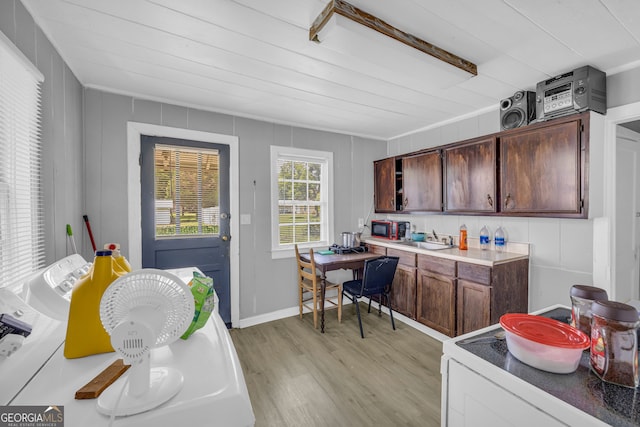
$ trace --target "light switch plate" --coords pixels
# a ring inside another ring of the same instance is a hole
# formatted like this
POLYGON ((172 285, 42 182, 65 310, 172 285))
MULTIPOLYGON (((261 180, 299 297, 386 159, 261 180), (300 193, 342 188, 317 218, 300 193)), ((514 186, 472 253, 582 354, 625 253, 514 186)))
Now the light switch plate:
POLYGON ((241 214, 240 217, 240 224, 243 225, 250 225, 251 223, 251 215, 249 214, 241 214))

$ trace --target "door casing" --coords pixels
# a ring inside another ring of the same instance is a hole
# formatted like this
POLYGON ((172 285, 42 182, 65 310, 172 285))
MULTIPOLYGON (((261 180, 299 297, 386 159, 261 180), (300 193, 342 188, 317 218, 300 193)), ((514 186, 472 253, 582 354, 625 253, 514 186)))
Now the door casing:
POLYGON ((616 234, 615 240, 616 244, 616 274, 617 298, 621 301, 638 300, 640 296, 640 275, 638 257, 638 247, 640 243, 637 214, 640 210, 639 206, 640 194, 640 185, 637 181, 640 170, 640 134, 631 131, 619 126, 617 130, 616 157, 616 218, 615 222, 616 234))
POLYGON ((616 233, 615 217, 616 213, 616 182, 615 178, 616 160, 617 124, 640 120, 640 101, 625 105, 608 109, 604 121, 604 146, 602 152, 604 159, 603 187, 604 199, 602 220, 595 218, 601 227, 599 232, 601 236, 598 241, 594 241, 594 263, 602 261, 599 269, 594 271, 594 282, 608 291, 610 300, 617 300, 618 291, 616 281, 616 241, 615 237, 616 233))
POLYGON ((141 135, 145 135, 183 139, 229 145, 230 152, 230 166, 229 170, 231 229, 230 258, 230 287, 231 321, 233 325, 240 325, 239 304, 239 162, 239 138, 235 136, 136 122, 127 122, 127 164, 128 184, 127 189, 128 211, 128 248, 129 252, 128 258, 132 268, 137 269, 141 268, 142 262, 142 246, 141 209, 140 205, 141 195, 139 158, 140 154, 140 141, 141 135))

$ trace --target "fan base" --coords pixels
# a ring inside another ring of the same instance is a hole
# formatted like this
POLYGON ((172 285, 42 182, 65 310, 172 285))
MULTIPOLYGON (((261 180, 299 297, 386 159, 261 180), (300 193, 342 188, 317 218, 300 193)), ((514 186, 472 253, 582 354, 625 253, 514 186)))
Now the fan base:
POLYGON ((120 381, 113 384, 102 393, 97 402, 97 411, 108 416, 124 416, 136 414, 150 410, 160 405, 168 400, 178 393, 181 389, 183 384, 183 375, 178 371, 169 367, 157 367, 150 370, 150 388, 140 396, 134 396, 130 394, 130 384, 126 381, 120 381), (122 392, 123 387, 127 388, 122 392))

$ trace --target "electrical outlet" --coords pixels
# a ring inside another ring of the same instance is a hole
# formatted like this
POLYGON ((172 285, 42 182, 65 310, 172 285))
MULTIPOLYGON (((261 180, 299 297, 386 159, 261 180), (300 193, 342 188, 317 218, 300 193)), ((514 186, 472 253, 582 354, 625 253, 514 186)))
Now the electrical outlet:
POLYGON ((364 219, 362 218, 358 218, 358 228, 360 228, 364 227, 364 219))

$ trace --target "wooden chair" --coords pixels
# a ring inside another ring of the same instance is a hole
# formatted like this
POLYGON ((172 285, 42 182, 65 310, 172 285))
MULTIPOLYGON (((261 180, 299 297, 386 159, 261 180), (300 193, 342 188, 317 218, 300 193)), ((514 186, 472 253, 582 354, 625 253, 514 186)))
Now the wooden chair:
MULTIPOLYGON (((310 262, 302 261, 297 244, 295 248, 297 262, 298 276, 299 302, 300 318, 302 318, 303 308, 313 311, 314 327, 318 329, 318 314, 320 310, 321 296, 321 284, 322 278, 317 274, 314 256, 313 249, 309 249, 309 256, 310 262)), ((326 280, 325 297, 325 310, 328 308, 337 308, 338 312, 338 321, 341 322, 342 314, 342 285, 332 283, 326 280), (338 291, 335 295, 333 291, 338 291)))

